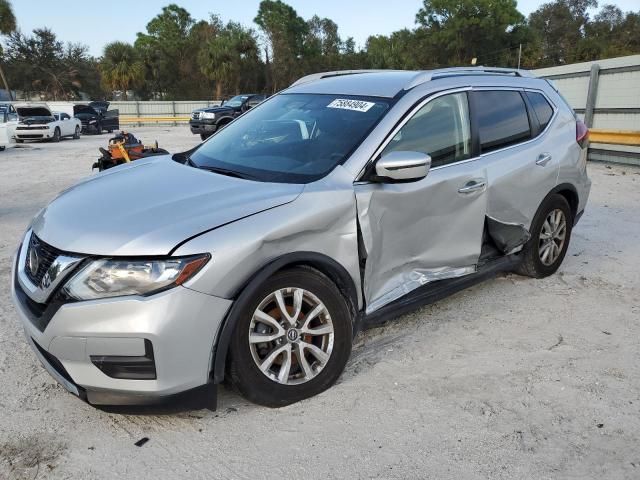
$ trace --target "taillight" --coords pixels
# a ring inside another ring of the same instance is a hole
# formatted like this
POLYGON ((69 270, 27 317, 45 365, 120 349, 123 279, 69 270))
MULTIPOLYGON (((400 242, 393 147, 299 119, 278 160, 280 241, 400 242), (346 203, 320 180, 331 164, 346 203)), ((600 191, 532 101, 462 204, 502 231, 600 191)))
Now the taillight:
POLYGON ((576 140, 579 145, 583 148, 587 146, 588 139, 589 135, 589 131, 587 127, 582 120, 576 120, 576 140))

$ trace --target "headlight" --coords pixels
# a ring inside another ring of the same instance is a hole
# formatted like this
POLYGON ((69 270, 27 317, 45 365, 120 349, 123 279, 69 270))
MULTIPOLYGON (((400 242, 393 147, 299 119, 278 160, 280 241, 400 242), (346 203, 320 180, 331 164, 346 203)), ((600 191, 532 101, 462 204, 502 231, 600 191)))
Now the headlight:
POLYGON ((201 114, 201 118, 208 119, 214 119, 215 117, 215 113, 211 112, 204 112, 201 114))
POLYGON ((149 260, 102 259, 91 262, 74 275, 64 288, 64 292, 72 298, 79 300, 86 300, 110 297, 132 295, 147 295, 182 284, 198 272, 207 262, 210 258, 209 254, 195 256, 149 260))
POLYGON ((95 124, 96 122, 96 120, 91 120, 90 119, 89 124, 95 124))

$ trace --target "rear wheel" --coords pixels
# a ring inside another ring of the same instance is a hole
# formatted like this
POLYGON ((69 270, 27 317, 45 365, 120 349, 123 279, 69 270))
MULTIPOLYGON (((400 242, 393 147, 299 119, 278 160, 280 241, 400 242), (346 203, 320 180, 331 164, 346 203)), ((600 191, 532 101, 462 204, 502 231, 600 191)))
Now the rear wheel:
POLYGON ((352 339, 352 323, 348 306, 336 286, 325 276, 311 268, 300 267, 277 273, 263 284, 243 308, 231 341, 229 371, 231 379, 242 395, 253 402, 270 407, 284 406, 320 393, 333 385, 343 371, 351 351, 352 339))
POLYGON ((555 273, 561 264, 568 248, 573 224, 573 217, 571 209, 566 199, 562 195, 554 194, 546 199, 540 207, 532 223, 531 237, 525 246, 522 253, 522 263, 518 269, 518 273, 536 278, 542 278, 555 273))

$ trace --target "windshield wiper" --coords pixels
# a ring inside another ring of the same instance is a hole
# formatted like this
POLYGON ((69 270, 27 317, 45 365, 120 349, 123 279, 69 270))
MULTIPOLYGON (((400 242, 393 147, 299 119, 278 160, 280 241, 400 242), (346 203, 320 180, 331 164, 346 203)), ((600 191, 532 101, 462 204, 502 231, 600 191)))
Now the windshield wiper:
POLYGON ((243 179, 250 180, 255 180, 256 177, 240 172, 233 170, 223 168, 219 167, 207 166, 196 166, 189 158, 188 160, 191 164, 197 168, 224 175, 243 179))

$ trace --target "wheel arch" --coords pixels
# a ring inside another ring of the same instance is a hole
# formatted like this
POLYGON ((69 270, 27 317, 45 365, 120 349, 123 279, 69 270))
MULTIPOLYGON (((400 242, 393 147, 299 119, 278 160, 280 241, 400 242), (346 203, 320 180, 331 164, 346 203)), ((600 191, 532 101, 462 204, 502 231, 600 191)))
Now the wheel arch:
POLYGON ((550 196, 554 194, 560 194, 566 199, 570 206, 574 222, 578 213, 579 199, 576 187, 569 183, 563 183, 558 185, 553 189, 549 193, 545 198, 541 204, 550 196))
POLYGON ((259 287, 269 278, 279 271, 301 266, 311 268, 325 275, 335 284, 342 294, 350 310, 354 323, 354 333, 360 317, 358 313, 358 300, 356 287, 346 268, 333 259, 323 254, 315 252, 294 252, 279 257, 263 266, 253 274, 235 291, 233 296, 234 302, 226 316, 217 336, 212 355, 210 377, 214 383, 221 383, 224 379, 230 341, 244 303, 248 301, 259 287))
POLYGON ((216 125, 219 126, 226 125, 231 122, 234 118, 229 116, 225 116, 223 117, 222 117, 216 121, 216 125))

